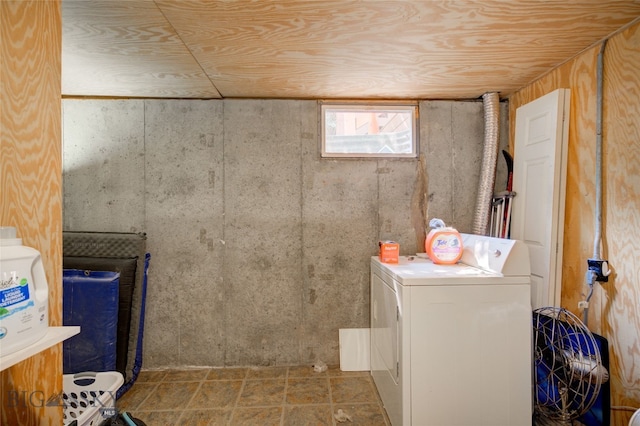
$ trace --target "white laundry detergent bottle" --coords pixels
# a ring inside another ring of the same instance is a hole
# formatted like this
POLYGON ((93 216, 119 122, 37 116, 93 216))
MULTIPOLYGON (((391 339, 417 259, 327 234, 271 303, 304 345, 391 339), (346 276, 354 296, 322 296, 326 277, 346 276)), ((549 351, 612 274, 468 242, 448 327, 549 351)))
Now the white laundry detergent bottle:
POLYGON ((34 248, 23 246, 21 238, 16 238, 16 231, 14 227, 0 227, 0 356, 11 354, 36 342, 46 334, 49 325, 48 310, 48 287, 40 253, 34 248))

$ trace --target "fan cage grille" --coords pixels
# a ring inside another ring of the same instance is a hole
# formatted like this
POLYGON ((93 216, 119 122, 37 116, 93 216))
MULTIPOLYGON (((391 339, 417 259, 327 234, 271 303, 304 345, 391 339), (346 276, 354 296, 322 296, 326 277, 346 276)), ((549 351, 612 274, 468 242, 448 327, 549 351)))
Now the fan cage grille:
POLYGON ((563 308, 547 307, 534 310, 533 320, 534 342, 534 379, 535 383, 534 404, 536 414, 555 420, 571 420, 579 417, 591 408, 599 394, 602 382, 606 380, 601 361, 600 352, 594 337, 584 324, 571 312, 563 308))

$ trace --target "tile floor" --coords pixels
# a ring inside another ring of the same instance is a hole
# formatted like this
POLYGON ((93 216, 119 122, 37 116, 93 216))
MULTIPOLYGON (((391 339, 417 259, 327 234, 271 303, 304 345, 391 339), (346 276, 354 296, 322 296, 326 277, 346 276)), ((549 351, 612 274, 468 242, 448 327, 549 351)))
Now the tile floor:
POLYGON ((179 425, 191 426, 232 425, 283 426, 322 425, 347 425, 390 426, 369 372, 343 372, 337 367, 329 367, 327 371, 318 373, 310 366, 291 367, 211 368, 179 370, 157 370, 142 371, 132 388, 117 401, 117 408, 145 422, 148 426, 179 425), (339 422, 333 417, 341 409, 352 421, 339 422))

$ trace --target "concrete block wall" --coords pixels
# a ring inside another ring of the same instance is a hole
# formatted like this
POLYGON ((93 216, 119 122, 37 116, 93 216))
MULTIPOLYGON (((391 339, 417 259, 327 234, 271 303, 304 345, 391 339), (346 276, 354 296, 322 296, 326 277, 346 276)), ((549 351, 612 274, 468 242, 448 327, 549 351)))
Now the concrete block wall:
MULTIPOLYGON (((414 159, 364 160, 321 159, 319 155, 318 103, 308 100, 64 100, 63 104, 64 198, 63 214, 64 230, 146 232, 151 253, 143 367, 273 365, 305 365, 319 360, 336 365, 339 360, 338 329, 369 327, 369 262, 381 238, 399 240, 403 255, 425 250, 418 248, 411 212, 419 161, 414 159)), ((439 217, 463 232, 471 231, 482 152, 484 125, 482 102, 420 101, 420 152, 424 156, 428 186, 428 217, 439 217)), ((504 104, 501 116, 501 147, 507 146, 507 112, 504 104)), ((503 162, 499 158, 496 182, 499 191, 506 180, 503 162)))

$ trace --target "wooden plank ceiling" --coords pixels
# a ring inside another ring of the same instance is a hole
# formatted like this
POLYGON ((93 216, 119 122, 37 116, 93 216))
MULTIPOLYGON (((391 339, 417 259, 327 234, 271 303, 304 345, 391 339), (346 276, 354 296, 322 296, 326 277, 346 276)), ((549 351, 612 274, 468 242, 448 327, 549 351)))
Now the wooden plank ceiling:
POLYGON ((68 96, 145 97, 164 98, 283 98, 316 99, 469 99, 494 91, 507 96, 640 17, 640 0, 416 0, 394 1, 370 0, 289 1, 139 0, 63 0, 62 94, 68 96))

